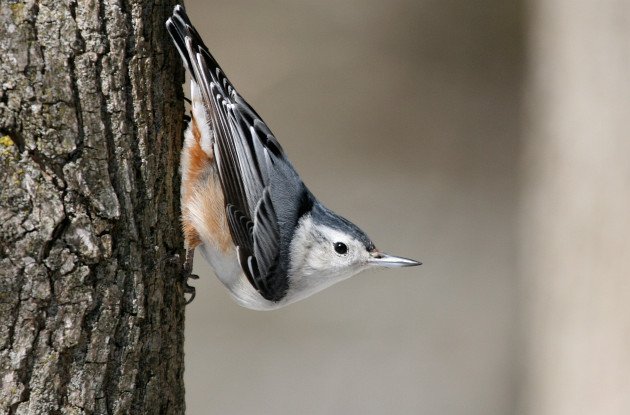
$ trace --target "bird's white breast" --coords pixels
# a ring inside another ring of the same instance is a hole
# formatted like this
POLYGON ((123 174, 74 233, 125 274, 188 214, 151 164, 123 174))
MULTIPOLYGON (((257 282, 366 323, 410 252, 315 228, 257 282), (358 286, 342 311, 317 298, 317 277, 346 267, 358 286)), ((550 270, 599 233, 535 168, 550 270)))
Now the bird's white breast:
POLYGON ((199 248, 205 260, 210 264, 218 278, 228 289, 230 293, 237 303, 242 306, 250 309, 259 310, 271 310, 279 308, 287 303, 283 301, 277 302, 270 302, 260 295, 250 283, 241 268, 237 258, 235 250, 231 250, 228 254, 216 248, 211 244, 204 243, 199 248))

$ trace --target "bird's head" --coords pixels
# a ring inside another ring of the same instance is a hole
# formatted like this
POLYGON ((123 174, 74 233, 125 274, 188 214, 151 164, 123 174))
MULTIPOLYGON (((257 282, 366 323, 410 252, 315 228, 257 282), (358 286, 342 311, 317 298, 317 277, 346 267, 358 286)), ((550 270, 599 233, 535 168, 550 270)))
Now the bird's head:
POLYGON ((367 235, 353 223, 329 210, 320 204, 316 204, 311 211, 303 216, 297 226, 291 245, 290 258, 291 264, 289 273, 292 277, 291 288, 297 291, 306 291, 309 295, 313 293, 354 275, 368 268, 376 266, 385 267, 403 267, 421 265, 418 261, 385 254, 377 250, 367 235))

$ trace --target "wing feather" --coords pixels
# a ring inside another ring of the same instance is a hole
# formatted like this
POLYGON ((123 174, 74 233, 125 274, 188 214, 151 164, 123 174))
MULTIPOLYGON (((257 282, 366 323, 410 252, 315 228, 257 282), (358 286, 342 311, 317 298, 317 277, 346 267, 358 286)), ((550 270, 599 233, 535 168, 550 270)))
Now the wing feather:
POLYGON ((181 6, 176 6, 172 17, 167 22, 167 28, 194 82, 198 85, 213 134, 213 148, 225 201, 226 215, 240 265, 249 282, 266 300, 275 301, 282 299, 288 289, 288 246, 292 233, 280 230, 279 223, 288 226, 297 225, 298 213, 304 209, 294 204, 305 199, 304 194, 309 194, 297 174, 286 174, 294 171, 284 156, 282 148, 268 127, 252 107, 240 96, 207 48, 181 6), (289 181, 286 187, 297 191, 297 195, 283 190, 285 186, 277 180, 289 181))

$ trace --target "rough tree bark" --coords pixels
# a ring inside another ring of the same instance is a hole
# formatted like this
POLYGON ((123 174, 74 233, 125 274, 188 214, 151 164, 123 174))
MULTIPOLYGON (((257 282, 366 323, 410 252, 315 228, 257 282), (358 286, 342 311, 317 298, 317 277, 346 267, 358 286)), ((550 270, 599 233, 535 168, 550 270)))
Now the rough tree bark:
POLYGON ((184 309, 180 262, 166 260, 183 252, 179 224, 177 159, 182 128, 181 65, 165 34, 164 22, 175 3, 169 0, 1 0, 0 9, 0 414, 76 414, 80 413, 135 414, 184 413, 183 362, 183 333, 184 309))

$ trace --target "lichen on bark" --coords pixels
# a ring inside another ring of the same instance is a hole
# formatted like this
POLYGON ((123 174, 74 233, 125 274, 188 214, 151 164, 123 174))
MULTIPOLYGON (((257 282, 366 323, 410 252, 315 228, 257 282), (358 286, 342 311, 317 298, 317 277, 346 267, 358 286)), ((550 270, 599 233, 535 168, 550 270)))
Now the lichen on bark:
POLYGON ((183 368, 183 298, 180 261, 169 258, 183 257, 179 220, 177 160, 183 120, 181 93, 182 69, 165 33, 164 24, 175 2, 128 0, 21 0, 0 2, 0 413, 20 414, 91 413, 124 414, 184 413, 183 368))

